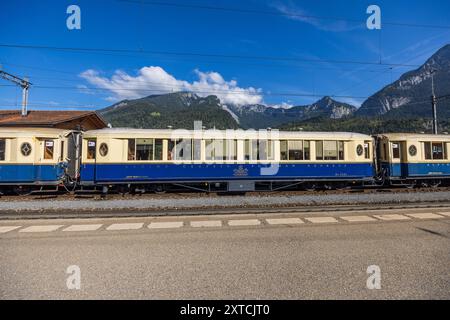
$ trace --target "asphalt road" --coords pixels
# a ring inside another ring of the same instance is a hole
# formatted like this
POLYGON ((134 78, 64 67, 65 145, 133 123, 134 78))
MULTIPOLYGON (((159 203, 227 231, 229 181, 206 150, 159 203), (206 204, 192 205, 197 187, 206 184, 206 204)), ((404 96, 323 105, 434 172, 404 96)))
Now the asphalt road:
MULTIPOLYGON (((398 221, 346 222, 339 218, 339 223, 311 223, 302 218, 306 223, 294 225, 270 225, 266 224, 233 226, 229 223, 223 226, 189 227, 151 230, 145 226, 136 229, 109 231, 105 225, 95 231, 73 232, 19 232, 15 230, 0 235, 0 299, 220 299, 450 299, 450 219, 423 220, 411 219, 398 221), (381 273, 381 289, 369 290, 366 285, 369 265, 379 265, 381 273), (80 290, 67 288, 67 268, 72 265, 80 266, 80 290)), ((114 223, 119 219, 89 220, 90 224, 114 223)), ((49 223, 35 220, 19 222, 25 225, 49 223)), ((67 221, 56 220, 50 224, 67 224, 67 221)), ((217 217, 204 217, 210 222, 217 217)), ((125 219, 126 223, 133 223, 132 219, 125 219)), ((148 221, 159 222, 158 217, 148 221)), ((69 224, 83 221, 71 220, 69 224)))

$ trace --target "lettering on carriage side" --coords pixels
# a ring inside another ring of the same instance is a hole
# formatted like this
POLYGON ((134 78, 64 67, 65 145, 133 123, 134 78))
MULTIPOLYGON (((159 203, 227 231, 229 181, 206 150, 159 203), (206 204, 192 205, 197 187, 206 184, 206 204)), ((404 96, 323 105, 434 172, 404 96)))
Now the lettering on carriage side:
POLYGON ((79 266, 77 265, 69 265, 66 270, 66 274, 67 274, 71 275, 67 278, 66 282, 66 285, 69 290, 80 290, 81 288, 81 271, 79 266))
POLYGON ((71 5, 67 7, 66 13, 71 15, 67 17, 66 24, 66 25, 69 30, 75 30, 73 29, 80 30, 81 28, 81 10, 79 6, 77 5, 71 5))

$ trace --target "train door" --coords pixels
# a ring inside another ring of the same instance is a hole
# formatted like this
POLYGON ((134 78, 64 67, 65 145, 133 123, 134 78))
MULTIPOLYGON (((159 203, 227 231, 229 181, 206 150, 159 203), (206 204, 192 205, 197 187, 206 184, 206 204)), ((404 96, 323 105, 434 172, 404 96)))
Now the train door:
POLYGON ((405 150, 406 146, 406 142, 397 141, 393 141, 391 144, 391 175, 398 177, 408 177, 408 163, 407 154, 405 150))
POLYGON ((72 179, 76 180, 79 175, 80 166, 81 152, 81 132, 71 132, 67 137, 67 159, 62 159, 63 161, 67 160, 68 164, 67 173, 72 179))

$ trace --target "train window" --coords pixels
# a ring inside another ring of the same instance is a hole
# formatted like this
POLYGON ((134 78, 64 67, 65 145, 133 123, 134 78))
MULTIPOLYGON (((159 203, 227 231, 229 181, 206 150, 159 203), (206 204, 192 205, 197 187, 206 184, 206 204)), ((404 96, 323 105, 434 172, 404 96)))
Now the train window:
POLYGON ((280 160, 288 160, 288 141, 284 140, 281 140, 280 143, 280 160))
POLYGON ((393 156, 394 159, 400 159, 400 144, 397 142, 392 142, 392 146, 393 156))
POLYGON ((369 142, 365 142, 364 145, 364 155, 365 159, 370 159, 370 144, 369 142))
POLYGON ((194 140, 193 141, 193 160, 201 160, 201 144, 202 140, 196 139, 194 140))
POLYGON ((274 160, 274 146, 273 141, 267 140, 245 140, 244 145, 244 154, 245 160, 274 160))
POLYGON ((323 144, 323 149, 324 160, 338 160, 338 147, 337 149, 338 142, 336 141, 324 141, 323 144))
POLYGON ((434 142, 433 141, 432 146, 433 159, 437 159, 440 160, 444 159, 444 150, 443 143, 441 142, 434 142))
POLYGON ((23 156, 29 156, 31 154, 32 150, 32 149, 31 145, 27 142, 24 143, 23 142, 20 149, 23 156))
POLYGON ((108 147, 106 143, 101 143, 99 148, 99 152, 102 157, 105 157, 108 153, 108 147))
POLYGON ((155 139, 154 156, 154 160, 163 160, 163 140, 161 139, 155 139))
POLYGON ((49 160, 53 159, 54 151, 54 141, 52 140, 45 140, 44 143, 44 159, 49 160))
POLYGON ((172 149, 175 155, 175 160, 192 160, 192 140, 190 139, 177 139, 179 140, 175 140, 175 145, 172 149))
POLYGON ((64 141, 61 141, 60 148, 60 160, 63 161, 65 160, 65 153, 64 155, 65 151, 64 148, 65 146, 64 141))
POLYGON ((303 141, 290 141, 288 142, 289 154, 289 160, 304 160, 303 147, 303 141))
POLYGON ((338 141, 338 159, 340 160, 344 160, 345 156, 344 158, 344 142, 342 141, 338 141))
POLYGON ((135 149, 136 151, 135 139, 128 139, 128 160, 131 161, 135 160, 135 149))
POLYGON ((88 139, 87 142, 87 159, 95 159, 96 157, 96 140, 92 139, 88 139))
POLYGON ((316 141, 316 160, 324 160, 323 153, 323 141, 316 141))
POLYGON ((4 139, 0 139, 0 161, 4 161, 5 160, 6 144, 6 140, 4 139))
POLYGON ((174 159, 175 151, 175 142, 173 140, 169 140, 168 143, 168 151, 167 158, 168 160, 172 160, 174 159))
POLYGON ((155 139, 136 139, 136 160, 141 161, 146 161, 153 160, 154 140, 155 139))
POLYGON ((344 141, 316 141, 316 160, 343 160, 345 159, 344 148, 344 141))

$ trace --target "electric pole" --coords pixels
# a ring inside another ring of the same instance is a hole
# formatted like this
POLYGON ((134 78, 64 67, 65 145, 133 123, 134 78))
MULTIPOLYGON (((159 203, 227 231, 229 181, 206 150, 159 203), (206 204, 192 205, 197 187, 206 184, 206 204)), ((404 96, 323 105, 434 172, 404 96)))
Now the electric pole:
POLYGON ((437 135, 438 134, 437 119, 437 112, 436 108, 437 100, 435 95, 434 84, 434 76, 435 70, 433 70, 431 71, 432 89, 432 97, 431 95, 432 109, 433 120, 432 124, 433 134, 437 135))
POLYGON ((27 115, 28 89, 30 88, 31 84, 27 79, 22 79, 18 77, 1 70, 0 71, 0 78, 10 81, 22 87, 22 109, 21 114, 23 117, 27 115))

